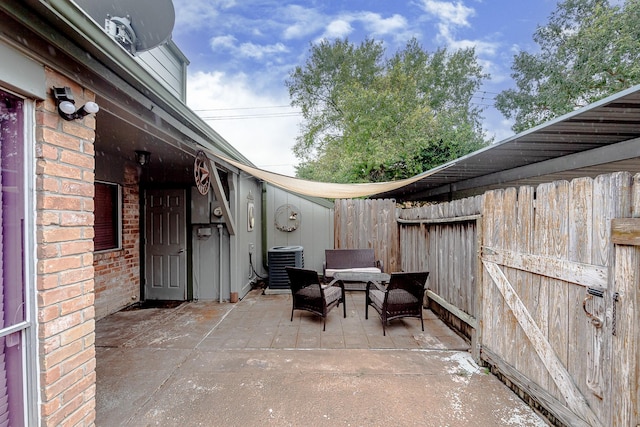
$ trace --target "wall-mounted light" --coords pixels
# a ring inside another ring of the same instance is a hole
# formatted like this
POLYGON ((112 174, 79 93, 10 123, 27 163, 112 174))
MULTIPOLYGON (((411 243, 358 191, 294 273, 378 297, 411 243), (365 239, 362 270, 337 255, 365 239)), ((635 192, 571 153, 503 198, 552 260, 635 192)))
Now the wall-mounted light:
POLYGON ((90 101, 76 111, 75 104, 71 88, 67 87, 54 87, 53 89, 58 108, 58 112, 61 117, 67 121, 84 118, 87 114, 94 114, 99 111, 99 107, 97 103, 90 101))
POLYGON ((136 161, 142 166, 144 166, 149 163, 151 153, 146 151, 137 150, 135 151, 136 155, 136 161))

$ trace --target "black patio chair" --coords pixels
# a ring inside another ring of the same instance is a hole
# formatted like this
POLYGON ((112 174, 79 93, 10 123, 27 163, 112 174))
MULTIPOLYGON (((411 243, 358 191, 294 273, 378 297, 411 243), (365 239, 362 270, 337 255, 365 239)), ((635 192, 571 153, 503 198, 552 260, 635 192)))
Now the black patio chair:
POLYGON ((346 308, 344 302, 344 286, 341 281, 336 281, 334 285, 329 285, 321 284, 319 277, 316 271, 292 267, 285 267, 288 275, 292 294, 292 303, 291 322, 293 319, 294 310, 305 310, 320 316, 324 319, 323 331, 326 331, 326 316, 333 307, 338 306, 342 301, 343 305, 343 314, 346 319, 346 308))
POLYGON ((423 312, 423 305, 424 295, 426 288, 426 282, 429 272, 414 272, 412 273, 392 273, 388 284, 386 288, 382 285, 376 282, 368 281, 366 288, 366 295, 365 318, 368 319, 368 307, 370 305, 379 313, 383 327, 383 335, 386 335, 386 328, 387 322, 396 319, 406 317, 416 317, 421 319, 422 332, 424 331, 423 312))

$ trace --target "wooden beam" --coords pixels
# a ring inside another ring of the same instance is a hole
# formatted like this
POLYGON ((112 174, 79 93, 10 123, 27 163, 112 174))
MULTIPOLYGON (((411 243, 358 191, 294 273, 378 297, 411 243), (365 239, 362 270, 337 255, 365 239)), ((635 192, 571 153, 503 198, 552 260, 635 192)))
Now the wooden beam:
POLYGON ((608 269, 605 267, 559 259, 545 256, 521 253, 506 250, 487 247, 483 247, 481 256, 482 260, 541 275, 588 287, 599 287, 606 289, 608 285, 608 269))
POLYGON ((493 367, 492 371, 498 370, 497 373, 505 377, 520 390, 539 405, 545 410, 550 412, 554 417, 568 426, 579 427, 590 427, 584 421, 576 417, 574 413, 562 402, 557 399, 549 392, 532 381, 514 367, 506 362, 498 355, 486 347, 481 347, 481 359, 493 367))
POLYGON ((236 235, 236 229, 234 220, 231 214, 231 211, 224 192, 217 168, 214 163, 210 168, 211 170, 212 179, 210 181, 211 188, 213 189, 216 199, 220 204, 227 228, 230 236, 236 235))
POLYGON ((611 223, 611 239, 614 244, 640 246, 640 218, 614 218, 611 223))
POLYGON ((594 427, 603 425, 575 384, 566 368, 559 359, 550 343, 539 328, 523 303, 502 271, 496 263, 483 260, 483 264, 501 293, 509 307, 531 343, 565 400, 568 407, 578 416, 589 425, 594 427))
POLYGON ((461 216, 456 217, 444 218, 420 219, 406 219, 398 218, 397 222, 402 225, 411 225, 434 224, 441 224, 454 223, 475 221, 482 218, 482 215, 478 214, 473 215, 461 216))
POLYGON ((477 322, 475 318, 467 313, 461 310, 457 307, 448 302, 437 294, 430 290, 427 290, 426 293, 428 297, 437 303, 452 314, 473 328, 477 330, 477 322))

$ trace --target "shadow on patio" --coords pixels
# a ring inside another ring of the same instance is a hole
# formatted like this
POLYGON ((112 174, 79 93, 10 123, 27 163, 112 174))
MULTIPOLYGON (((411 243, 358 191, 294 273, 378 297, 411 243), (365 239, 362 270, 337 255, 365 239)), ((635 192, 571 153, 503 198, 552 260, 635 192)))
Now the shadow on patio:
POLYGON ((425 310, 425 331, 421 331, 419 319, 409 318, 392 321, 384 338, 379 316, 370 309, 369 320, 364 319, 364 292, 347 292, 347 318, 342 318, 342 307, 331 311, 327 320, 326 332, 322 332, 322 319, 304 311, 296 311, 291 323, 291 295, 264 295, 256 289, 237 304, 219 304, 215 302, 184 303, 174 308, 154 308, 120 311, 96 323, 97 373, 97 425, 227 426, 280 425, 419 425, 423 426, 546 425, 536 414, 494 377, 475 365, 468 352, 468 344, 447 327, 430 310, 425 310), (380 409, 380 402, 392 402, 388 408, 380 409))

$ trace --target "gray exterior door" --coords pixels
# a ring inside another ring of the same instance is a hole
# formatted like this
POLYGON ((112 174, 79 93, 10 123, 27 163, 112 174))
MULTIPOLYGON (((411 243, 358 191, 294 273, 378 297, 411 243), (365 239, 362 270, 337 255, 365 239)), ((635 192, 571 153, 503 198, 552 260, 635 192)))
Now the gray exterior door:
POLYGON ((145 233, 146 239, 145 254, 145 300, 185 300, 187 287, 186 212, 185 191, 180 189, 165 190, 161 189, 147 190, 146 196, 145 233))

